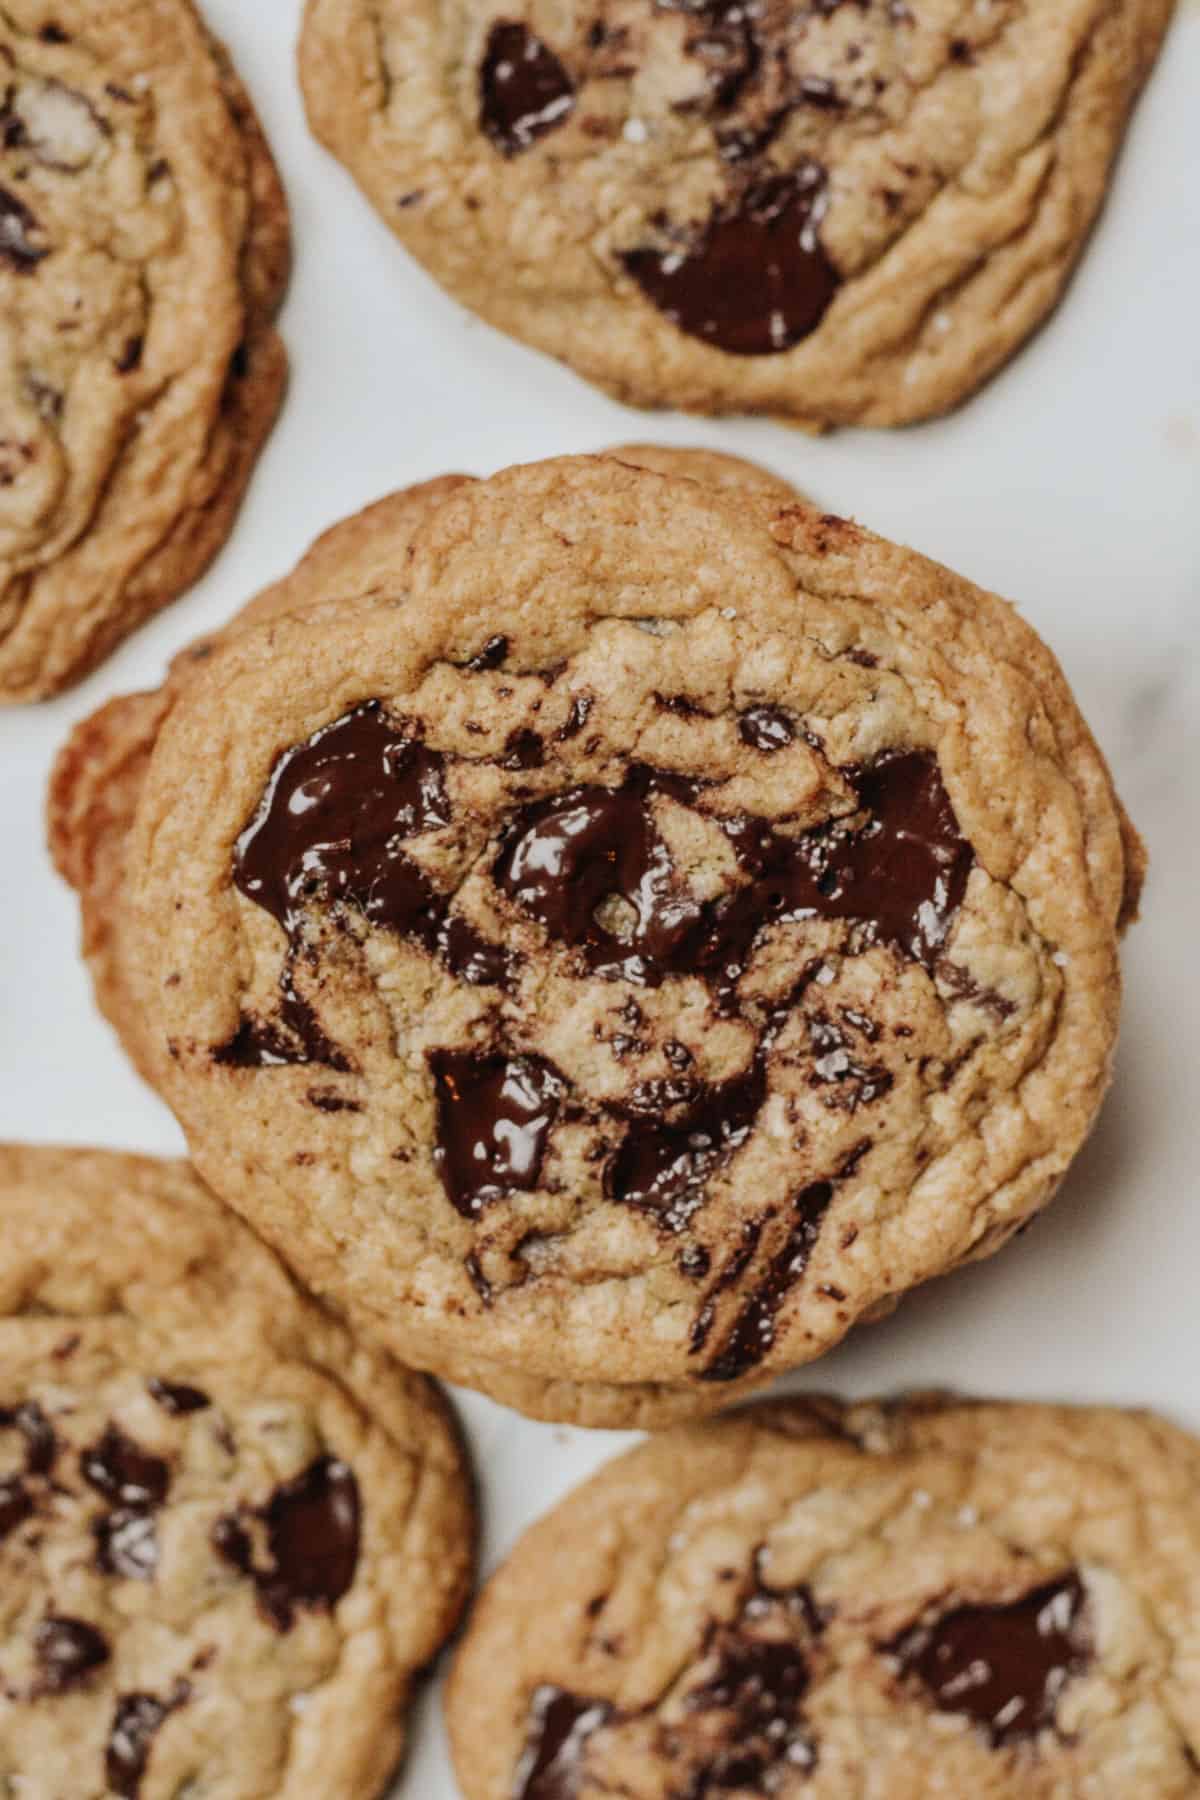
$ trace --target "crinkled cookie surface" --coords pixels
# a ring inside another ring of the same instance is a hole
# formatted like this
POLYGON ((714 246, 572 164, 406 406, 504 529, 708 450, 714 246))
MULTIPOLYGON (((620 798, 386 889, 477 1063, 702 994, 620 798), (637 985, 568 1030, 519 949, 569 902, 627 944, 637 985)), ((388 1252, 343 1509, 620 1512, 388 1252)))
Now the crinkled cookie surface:
POLYGON ((974 1404, 932 1399, 882 1406, 784 1400, 659 1437, 607 1467, 527 1533, 482 1596, 451 1678, 447 1719, 465 1800, 709 1800, 767 1794, 787 1800, 972 1800, 1183 1799, 1196 1793, 1200 1763, 1200 1529, 1194 1508, 1200 1446, 1154 1416, 1092 1409, 974 1404))
POLYGON ((104 0, 12 0, 0 23, 0 700, 27 700, 53 693, 93 665, 126 633, 188 586, 223 542, 282 393, 286 362, 273 322, 286 278, 290 248, 286 205, 265 140, 235 72, 187 0, 148 0, 138 7, 104 0))
POLYGON ((1165 0, 586 0, 309 0, 300 56, 310 122, 409 248, 451 292, 492 321, 637 404, 781 413, 808 424, 905 423, 945 410, 975 390, 1016 348, 1056 304, 1102 201, 1134 98, 1154 61, 1173 7, 1165 0))
POLYGON ((572 1383, 618 1390, 592 1422, 640 1417, 647 1384, 679 1410, 702 1411, 820 1352, 917 1283, 997 1247, 1047 1201, 1090 1126, 1108 1081, 1118 1009, 1117 931, 1135 904, 1142 863, 1102 762, 1049 652, 1004 604, 937 566, 809 507, 593 458, 532 465, 447 494, 401 544, 391 573, 376 541, 372 595, 310 607, 241 632, 188 677, 158 736, 141 791, 126 878, 132 977, 157 1082, 184 1125, 201 1172, 322 1291, 412 1361, 468 1381, 557 1384, 570 1413, 572 1383))
POLYGON ((99 1152, 0 1147, 0 1569, 0 1789, 45 1800, 200 1800, 309 1800, 313 1794, 376 1800, 399 1758, 409 1686, 453 1628, 471 1578, 473 1523, 468 1480, 452 1424, 431 1387, 378 1352, 366 1351, 293 1287, 272 1255, 208 1194, 185 1166, 99 1152))

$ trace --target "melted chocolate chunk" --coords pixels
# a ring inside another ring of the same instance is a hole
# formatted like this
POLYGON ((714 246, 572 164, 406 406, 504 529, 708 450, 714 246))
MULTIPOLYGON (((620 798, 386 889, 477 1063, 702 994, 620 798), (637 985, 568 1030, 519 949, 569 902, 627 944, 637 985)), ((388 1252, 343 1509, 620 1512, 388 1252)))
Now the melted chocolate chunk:
POLYGON ((352 904, 374 923, 405 931, 429 903, 430 883, 398 847, 403 840, 447 826, 451 816, 444 783, 442 756, 404 734, 376 701, 368 701, 284 753, 277 761, 259 809, 236 843, 234 880, 242 893, 269 912, 294 939, 307 910, 315 902, 352 904))
POLYGON ((545 748, 543 740, 533 730, 520 729, 511 733, 505 743, 504 767, 510 770, 526 770, 541 767, 545 761, 545 748))
POLYGON ((502 635, 495 635, 487 641, 477 653, 466 662, 465 667, 472 672, 485 672, 494 670, 500 667, 506 659, 509 649, 509 639, 502 635))
POLYGON ((210 1397, 199 1388, 185 1384, 167 1382, 158 1378, 151 1378, 147 1383, 148 1392, 164 1411, 173 1416, 185 1416, 208 1408, 211 1404, 210 1397))
POLYGON ((164 1700, 147 1693, 132 1693, 121 1696, 115 1710, 105 1754, 105 1771, 108 1788, 124 1800, 136 1800, 145 1774, 154 1737, 170 1714, 186 1704, 191 1692, 189 1683, 180 1681, 169 1698, 164 1700))
POLYGON ((265 1526, 269 1567, 255 1568, 251 1536, 237 1515, 219 1519, 213 1534, 214 1546, 227 1561, 254 1580, 263 1613, 280 1632, 291 1628, 298 1608, 331 1610, 350 1588, 356 1572, 360 1539, 360 1502, 358 1484, 351 1468, 337 1459, 323 1455, 292 1481, 279 1485, 258 1516, 265 1526))
POLYGON ((480 70, 480 127, 503 156, 511 157, 528 150, 537 140, 563 124, 574 106, 575 87, 563 64, 545 44, 520 23, 497 21, 491 29, 480 70))
POLYGON ((376 701, 369 701, 290 749, 278 760, 256 815, 237 840, 233 877, 240 891, 271 914, 288 933, 291 947, 280 981, 281 1009, 273 1020, 244 1017, 232 1040, 214 1052, 215 1061, 240 1068, 311 1062, 346 1072, 352 1065, 325 1034, 309 1005, 295 990, 291 967, 301 951, 304 918, 313 904, 356 909, 370 924, 412 939, 464 981, 484 986, 507 980, 510 958, 450 908, 450 903, 401 847, 408 838, 448 826, 452 815, 444 784, 444 758, 399 728, 376 701))
POLYGON ((678 952, 701 915, 698 904, 679 888, 668 848, 655 826, 649 803, 659 794, 691 802, 697 785, 636 765, 620 788, 577 787, 522 809, 506 835, 492 874, 499 889, 544 926, 550 935, 580 950, 595 973, 653 984, 677 964, 678 952), (617 903, 612 924, 597 917, 603 903, 617 903))
POLYGON ((44 243, 42 229, 36 217, 26 205, 7 188, 0 187, 0 262, 20 274, 29 275, 49 253, 49 247, 44 243))
POLYGON ((791 745, 796 735, 794 723, 787 713, 773 706, 761 705, 746 710, 739 717, 739 735, 744 743, 765 754, 771 754, 791 745))
POLYGON ((538 1688, 533 1695, 525 1748, 516 1772, 513 1800, 574 1800, 587 1745, 592 1736, 612 1719, 614 1708, 607 1702, 585 1699, 548 1684, 538 1688))
POLYGON ((831 1182, 823 1181, 808 1185, 793 1202, 793 1221, 785 1244, 769 1264, 759 1286, 738 1315, 713 1361, 702 1371, 701 1379, 712 1382, 734 1381, 760 1363, 774 1345, 777 1316, 787 1296, 803 1276, 835 1189, 831 1182))
POLYGON ((793 1641, 749 1637, 735 1627, 717 1636, 718 1665, 708 1681, 687 1696, 688 1711, 729 1713, 728 1742, 696 1772, 691 1790, 696 1800, 711 1794, 763 1788, 772 1771, 785 1767, 811 1771, 817 1759, 801 1708, 811 1680, 807 1658, 793 1641))
POLYGON ((974 1605, 957 1608, 929 1625, 915 1625, 883 1648, 899 1662, 903 1675, 917 1678, 929 1691, 936 1709, 965 1715, 986 1732, 994 1748, 1029 1737, 1054 1724, 1058 1701, 1069 1680, 1087 1667, 1092 1655, 1085 1590, 1077 1572, 1044 1584, 1010 1605, 974 1605))
POLYGON ((58 1446, 54 1431, 40 1405, 35 1401, 27 1401, 13 1408, 0 1409, 0 1430, 17 1430, 24 1440, 26 1473, 33 1475, 48 1475, 52 1470, 57 1456, 58 1446))
POLYGON ((129 1507, 120 1507, 94 1520, 93 1531, 96 1541, 96 1565, 104 1574, 129 1580, 149 1581, 154 1577, 158 1563, 158 1543, 155 1521, 150 1511, 129 1507))
POLYGON ((38 1669, 34 1692, 36 1697, 57 1695, 83 1685, 94 1671, 109 1661, 111 1653, 107 1640, 101 1632, 86 1622, 71 1617, 47 1616, 38 1625, 34 1638, 34 1651, 38 1669))
POLYGON ((610 1199, 650 1211, 670 1230, 680 1231, 703 1203, 710 1178, 740 1149, 751 1133, 767 1094, 766 1064, 761 1052, 744 1074, 705 1088, 674 1123, 655 1118, 635 1119, 605 1170, 605 1192, 610 1199))
POLYGON ((171 1477, 167 1462, 144 1450, 114 1425, 110 1424, 96 1445, 81 1454, 80 1467, 85 1480, 105 1498, 130 1508, 149 1509, 161 1506, 166 1497, 171 1477))
POLYGON ((439 1049, 429 1054, 437 1105, 437 1144, 433 1157, 449 1200, 464 1217, 476 1217, 491 1203, 517 1191, 537 1188, 550 1133, 568 1086, 566 1079, 548 1060, 535 1056, 507 1056, 439 1049))
POLYGON ((829 821, 794 838, 784 837, 764 821, 743 817, 719 821, 748 880, 735 892, 702 905, 680 890, 666 844, 655 827, 649 803, 659 794, 693 805, 702 784, 636 766, 619 789, 579 787, 526 808, 517 817, 493 869, 497 886, 558 939, 580 949, 595 973, 656 985, 669 974, 702 974, 728 1001, 764 926, 818 917, 855 923, 860 948, 887 942, 930 970, 938 959, 964 894, 974 854, 959 830, 934 756, 920 751, 887 753, 865 770, 851 772, 862 822, 829 821), (597 918, 599 908, 615 896, 620 908, 621 937, 597 918))
POLYGON ((23 1480, 18 1475, 0 1479, 0 1543, 35 1513, 34 1503, 23 1480))
POLYGON ((779 353, 794 346, 818 328, 840 285, 840 277, 820 242, 819 225, 827 197, 826 175, 820 166, 809 161, 787 174, 768 174, 753 182, 734 202, 716 208, 706 224, 686 240, 663 249, 638 246, 621 254, 621 262, 649 300, 681 331, 734 355, 753 356, 779 353))

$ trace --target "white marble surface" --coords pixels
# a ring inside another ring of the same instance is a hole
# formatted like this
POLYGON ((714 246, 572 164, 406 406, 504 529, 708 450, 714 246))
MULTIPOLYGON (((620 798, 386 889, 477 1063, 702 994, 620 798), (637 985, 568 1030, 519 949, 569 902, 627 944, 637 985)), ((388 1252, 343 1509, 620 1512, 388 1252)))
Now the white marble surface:
MULTIPOLYGON (((76 948, 76 907, 52 875, 42 847, 41 799, 52 755, 70 725, 112 694, 155 681, 168 655, 291 564, 316 531, 389 487, 454 468, 484 473, 504 463, 640 437, 730 447, 776 467, 832 508, 919 547, 1016 600, 1061 657, 1153 855, 1143 920, 1128 941, 1126 1015, 1116 1085, 1095 1135, 1049 1214, 998 1259, 928 1290, 799 1380, 859 1393, 950 1381, 966 1391, 1152 1403, 1200 1430, 1199 1210, 1195 1142, 1200 852, 1200 256, 1200 5, 1186 0, 1123 157, 1110 207, 1061 312, 1008 371, 954 419, 898 435, 850 433, 814 442, 776 425, 639 417, 465 315, 413 266, 306 132, 292 74, 293 0, 207 0, 261 106, 291 191, 299 255, 285 326, 295 366, 290 398, 232 543, 207 579, 65 700, 0 719, 0 1136, 178 1151, 175 1123, 137 1081, 94 1011, 76 948)), ((621 1438, 528 1424, 473 1396, 461 1400, 482 1479, 489 1565, 525 1523, 617 1448, 621 1438)), ((411 1800, 454 1800, 435 1697, 427 1698, 400 1794, 411 1800)))

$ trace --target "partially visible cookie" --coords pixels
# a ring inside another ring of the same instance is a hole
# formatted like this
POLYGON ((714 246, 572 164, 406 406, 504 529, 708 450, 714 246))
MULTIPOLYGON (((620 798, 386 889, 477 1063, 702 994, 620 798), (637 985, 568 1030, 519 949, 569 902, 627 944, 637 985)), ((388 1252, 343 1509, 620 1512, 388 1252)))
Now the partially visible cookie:
MULTIPOLYGON (((61 875, 80 895, 83 953, 92 974, 98 1004, 144 1076, 153 1080, 142 1009, 133 994, 124 962, 128 911, 121 898, 125 848, 151 751, 180 686, 233 632, 329 599, 351 601, 396 590, 403 584, 408 547, 414 530, 433 508, 474 478, 447 474, 390 494, 322 534, 292 572, 251 600, 220 634, 203 639, 178 653, 160 690, 115 698, 78 725, 56 760, 48 792, 47 823, 50 852, 61 875)), ((718 451, 633 444, 607 452, 615 459, 727 490, 753 492, 785 500, 799 497, 789 483, 754 464, 718 451)))
POLYGON ((453 1629, 468 1588, 473 1560, 473 1510, 468 1478, 452 1423, 430 1384, 356 1342, 294 1288, 273 1256, 202 1188, 185 1166, 99 1152, 0 1147, 0 1779, 7 1792, 75 1800, 221 1795, 222 1800, 377 1800, 400 1756, 410 1685, 453 1629))
POLYGON ((447 493, 399 543, 392 571, 359 600, 336 597, 234 633, 180 685, 153 746, 124 856, 125 972, 155 1083, 183 1124, 201 1173, 326 1297, 412 1364, 598 1422, 710 1410, 817 1355, 921 1282, 998 1248, 1048 1201, 1091 1126, 1109 1080, 1119 1007, 1118 934, 1136 906, 1143 857, 1054 657, 1004 603, 933 563, 791 498, 703 484, 605 456, 532 464, 447 493))
POLYGON ((56 692, 100 660, 124 635, 190 585, 224 542, 283 393, 287 359, 273 323, 286 283, 290 251, 286 202, 266 141, 237 73, 188 0, 155 0, 133 7, 115 0, 16 0, 0 19, 0 392, 5 420, 0 445, 0 701, 32 700, 56 692))
POLYGON ((783 1400, 658 1437, 607 1467, 527 1532, 480 1600, 450 1678, 446 1718, 465 1800, 711 1800, 765 1794, 784 1800, 1074 1800, 1186 1800, 1200 1784, 1200 1443, 1153 1416, 1093 1408, 974 1404, 933 1397, 883 1406, 783 1400))
POLYGON ((300 69, 311 123, 406 246, 451 293, 489 320, 635 404, 780 414, 808 426, 907 423, 954 407, 996 370, 1055 307, 1102 203, 1133 103, 1158 54, 1173 0, 715 0, 308 0, 300 69))

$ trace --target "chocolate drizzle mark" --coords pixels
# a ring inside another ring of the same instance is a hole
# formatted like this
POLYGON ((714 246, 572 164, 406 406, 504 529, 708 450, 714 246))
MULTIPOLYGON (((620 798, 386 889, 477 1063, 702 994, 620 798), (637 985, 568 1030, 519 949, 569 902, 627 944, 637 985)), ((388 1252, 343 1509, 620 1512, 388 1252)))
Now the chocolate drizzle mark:
POLYGON ((969 1605, 956 1608, 930 1623, 913 1626, 881 1648, 898 1662, 902 1675, 920 1681, 939 1711, 963 1714, 986 1733, 994 1748, 1025 1739, 1054 1724, 1058 1702, 1067 1683, 1087 1667, 1093 1654, 1087 1619, 1087 1597, 1078 1571, 1072 1571, 1007 1605, 969 1605))
POLYGON ((575 87, 561 60, 522 23, 501 21, 492 25, 480 70, 480 126, 487 137, 503 155, 510 158, 530 149, 537 140, 563 124, 572 110, 575 97, 575 87))

